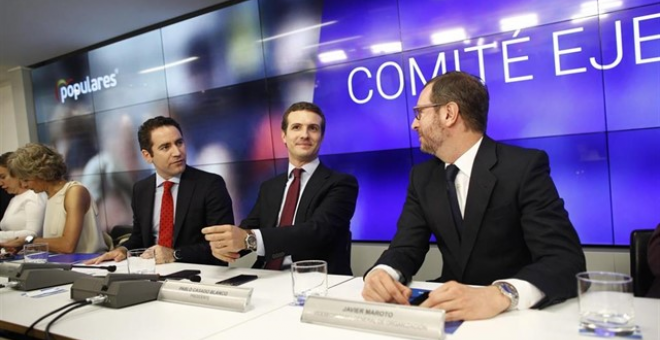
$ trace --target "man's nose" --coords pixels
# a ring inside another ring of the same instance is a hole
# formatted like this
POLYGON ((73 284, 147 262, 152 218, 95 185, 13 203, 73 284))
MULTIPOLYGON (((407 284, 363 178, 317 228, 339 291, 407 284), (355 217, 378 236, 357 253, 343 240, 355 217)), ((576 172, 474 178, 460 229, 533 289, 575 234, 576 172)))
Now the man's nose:
POLYGON ((417 130, 419 126, 419 122, 418 119, 414 118, 411 125, 411 129, 416 130, 417 130))

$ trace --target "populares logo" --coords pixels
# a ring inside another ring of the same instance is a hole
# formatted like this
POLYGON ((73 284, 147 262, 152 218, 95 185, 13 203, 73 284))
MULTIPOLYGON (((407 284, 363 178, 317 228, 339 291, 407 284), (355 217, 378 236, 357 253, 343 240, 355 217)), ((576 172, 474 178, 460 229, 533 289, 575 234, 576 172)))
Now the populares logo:
POLYGON ((114 72, 105 76, 93 77, 88 76, 82 81, 76 82, 72 79, 61 79, 57 81, 55 95, 56 99, 64 104, 67 98, 72 98, 76 101, 80 95, 94 92, 114 87, 117 85, 116 75, 118 74, 118 70, 116 68, 114 72))

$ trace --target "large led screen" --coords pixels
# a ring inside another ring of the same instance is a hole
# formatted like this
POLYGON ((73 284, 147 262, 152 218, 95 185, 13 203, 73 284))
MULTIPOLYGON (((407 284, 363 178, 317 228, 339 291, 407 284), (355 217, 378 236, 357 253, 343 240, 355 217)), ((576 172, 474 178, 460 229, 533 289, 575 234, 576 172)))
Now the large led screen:
POLYGON ((325 111, 327 125, 320 160, 330 167, 356 176, 360 186, 357 209, 351 223, 354 241, 389 241, 395 233, 412 166, 434 157, 420 152, 418 135, 411 127, 414 107, 423 85, 434 76, 457 69, 482 77, 489 89, 491 98, 487 135, 504 143, 543 150, 550 156, 551 173, 583 245, 627 245, 631 229, 652 228, 660 222, 660 154, 660 4, 650 0, 546 1, 505 0, 501 1, 368 0, 364 1, 248 0, 212 8, 208 12, 37 67, 32 72, 39 141, 56 146, 64 155, 73 177, 84 179, 94 195, 105 227, 130 223, 130 190, 132 183, 154 171, 142 158, 135 135, 142 121, 158 115, 172 116, 181 123, 187 147, 189 165, 222 175, 231 194, 237 223, 250 212, 261 182, 287 169, 287 152, 280 131, 282 113, 294 101, 314 101, 325 111))

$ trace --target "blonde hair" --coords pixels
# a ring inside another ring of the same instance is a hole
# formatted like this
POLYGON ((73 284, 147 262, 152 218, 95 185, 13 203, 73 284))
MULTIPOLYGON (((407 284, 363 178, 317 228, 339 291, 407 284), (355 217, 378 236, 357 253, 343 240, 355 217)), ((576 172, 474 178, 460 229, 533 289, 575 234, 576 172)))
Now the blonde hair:
POLYGON ((65 178, 67 167, 62 156, 55 150, 43 144, 30 143, 15 151, 8 159, 8 163, 9 169, 12 175, 22 180, 31 179, 40 179, 46 181, 57 181, 65 178))

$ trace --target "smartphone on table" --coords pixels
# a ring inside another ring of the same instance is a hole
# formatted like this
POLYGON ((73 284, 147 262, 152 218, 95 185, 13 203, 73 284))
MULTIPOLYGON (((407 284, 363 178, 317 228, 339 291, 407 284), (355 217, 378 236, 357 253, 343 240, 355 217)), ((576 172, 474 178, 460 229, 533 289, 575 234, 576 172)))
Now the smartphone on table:
POLYGON ((259 277, 256 275, 242 274, 233 277, 216 282, 216 284, 231 286, 239 286, 246 283, 257 279, 259 277))
POLYGON ((425 301, 428 297, 431 291, 429 290, 424 289, 412 288, 412 293, 409 299, 410 304, 414 306, 418 306, 425 301))

